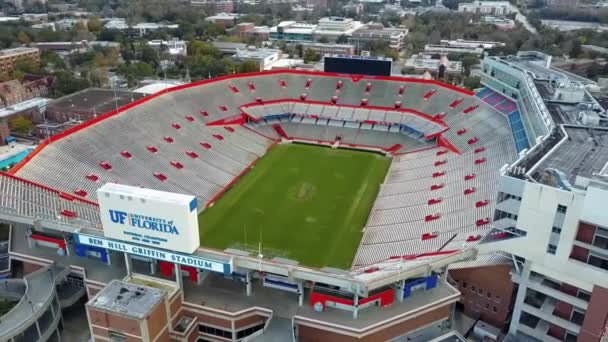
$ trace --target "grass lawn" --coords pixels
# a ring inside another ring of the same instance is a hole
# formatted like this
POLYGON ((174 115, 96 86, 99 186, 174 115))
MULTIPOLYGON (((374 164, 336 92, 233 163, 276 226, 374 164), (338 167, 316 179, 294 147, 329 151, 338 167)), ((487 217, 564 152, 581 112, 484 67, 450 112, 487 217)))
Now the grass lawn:
POLYGON ((199 220, 201 246, 219 249, 224 249, 229 247, 257 251, 260 240, 264 257, 279 256, 299 261, 303 265, 318 267, 328 266, 346 269, 350 267, 362 235, 361 231, 369 214, 371 207, 390 164, 390 159, 378 154, 305 145, 276 145, 243 177, 210 208, 201 213, 199 220))

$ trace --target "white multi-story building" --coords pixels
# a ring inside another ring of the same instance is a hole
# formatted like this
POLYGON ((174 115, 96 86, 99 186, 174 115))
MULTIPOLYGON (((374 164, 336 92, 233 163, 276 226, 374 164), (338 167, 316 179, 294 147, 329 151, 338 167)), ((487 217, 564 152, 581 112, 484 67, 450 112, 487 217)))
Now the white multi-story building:
POLYGON ((550 58, 539 53, 524 53, 518 56, 502 57, 486 57, 482 67, 482 83, 488 87, 477 94, 479 98, 506 114, 512 127, 515 140, 522 139, 518 145, 520 159, 513 164, 502 167, 497 205, 493 223, 494 229, 514 238, 486 244, 488 250, 497 250, 511 254, 514 261, 512 279, 518 286, 509 332, 514 341, 600 341, 604 333, 608 314, 608 214, 608 130, 605 113, 583 87, 576 87, 577 77, 550 68, 550 58))
POLYGON ((177 57, 178 56, 187 56, 187 44, 185 41, 177 39, 178 38, 174 38, 170 41, 158 40, 150 40, 147 44, 151 47, 158 49, 166 49, 169 55, 177 57))
POLYGON ((468 3, 458 3, 458 12, 464 12, 480 14, 493 15, 497 16, 506 15, 513 13, 517 11, 515 7, 508 1, 475 1, 468 3))

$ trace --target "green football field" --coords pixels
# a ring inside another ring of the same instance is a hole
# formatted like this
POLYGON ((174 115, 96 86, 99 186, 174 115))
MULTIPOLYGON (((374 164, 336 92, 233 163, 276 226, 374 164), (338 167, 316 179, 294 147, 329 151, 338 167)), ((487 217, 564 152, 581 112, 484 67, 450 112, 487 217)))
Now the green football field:
POLYGON ((219 249, 234 248, 257 252, 260 245, 264 257, 283 257, 298 261, 304 265, 316 267, 330 266, 345 269, 350 267, 362 235, 362 231, 374 200, 390 164, 390 159, 378 154, 305 145, 292 144, 275 146, 243 177, 210 208, 201 213, 199 220, 201 246, 219 249))

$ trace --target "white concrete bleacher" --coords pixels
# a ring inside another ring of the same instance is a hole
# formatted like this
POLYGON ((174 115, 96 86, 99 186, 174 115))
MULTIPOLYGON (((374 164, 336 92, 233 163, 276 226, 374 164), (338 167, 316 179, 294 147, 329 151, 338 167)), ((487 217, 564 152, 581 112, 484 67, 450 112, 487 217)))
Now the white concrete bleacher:
MULTIPOLYGON (((389 147, 398 143, 404 146, 403 152, 416 151, 396 156, 371 212, 354 264, 358 266, 377 262, 394 256, 443 251, 447 248, 461 248, 468 238, 486 232, 487 225, 477 226, 477 221, 492 216, 498 171, 501 166, 515 159, 515 152, 507 119, 470 94, 466 94, 432 83, 400 79, 383 80, 287 71, 241 75, 214 80, 164 94, 49 144, 15 173, 19 176, 70 193, 86 193, 86 197, 94 201, 96 189, 108 181, 196 195, 201 202, 209 200, 251 163, 264 154, 270 145, 280 138, 271 126, 274 121, 280 123, 288 135, 315 140, 334 140, 337 135, 347 144, 389 147), (397 132, 396 126, 378 125, 364 121, 406 123, 429 134, 446 128, 432 118, 439 113, 449 128, 441 135, 458 149, 458 153, 443 147, 428 149, 430 145, 397 132), (228 128, 206 124, 239 115, 243 109, 253 118, 282 113, 301 113, 302 117, 290 117, 228 128), (398 100, 402 108, 416 110, 419 115, 393 109, 398 100), (425 217, 436 214, 440 217, 427 222, 425 217), (440 202, 429 205, 428 200, 441 198, 440 202), (429 233, 437 236, 422 240, 422 236, 429 233), (487 205, 477 208, 478 201, 487 201, 487 205), (453 108, 449 105, 458 99, 462 102, 453 108), (367 99, 367 107, 361 107, 361 99, 367 99), (440 189, 430 190, 431 186, 443 184, 440 189), (473 188, 474 192, 465 196, 464 191, 473 188), (335 95, 337 105, 329 105, 335 95), (473 179, 464 180, 470 174, 476 175, 473 179), (131 157, 124 157, 122 151, 127 151, 131 157), (465 114, 465 109, 479 106, 465 114), (436 172, 445 174, 433 178, 436 172), (100 164, 107 163, 109 170, 100 164), (486 150, 476 152, 481 146, 486 150), (434 165, 444 160, 446 164, 434 165)), ((4 187, 0 194, 11 193, 14 201, 34 201, 31 208, 18 208, 19 204, 6 202, 6 206, 34 215, 37 211, 55 213, 59 205, 52 204, 50 212, 42 200, 4 187)), ((78 214, 88 218, 88 211, 78 214)))

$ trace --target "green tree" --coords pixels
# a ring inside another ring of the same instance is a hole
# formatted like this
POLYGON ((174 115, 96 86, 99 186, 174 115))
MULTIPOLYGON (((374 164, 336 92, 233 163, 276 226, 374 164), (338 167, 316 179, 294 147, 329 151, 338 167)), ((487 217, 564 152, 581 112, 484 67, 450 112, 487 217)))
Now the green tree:
POLYGON ((306 63, 319 61, 320 60, 320 56, 314 50, 310 49, 305 49, 304 53, 303 54, 303 58, 306 63))
POLYGON ((24 116, 19 115, 9 120, 9 126, 10 130, 23 135, 28 135, 30 134, 33 127, 33 124, 31 120, 24 116))
POLYGON ((215 47, 210 43, 197 40, 190 42, 188 50, 188 54, 194 56, 211 56, 217 58, 221 57, 221 51, 215 47))
POLYGON ((348 43, 348 36, 347 36, 343 34, 344 35, 341 35, 337 38, 336 43, 339 44, 344 44, 348 43))
POLYGON ((397 61, 399 58, 399 52, 391 49, 387 49, 384 51, 384 55, 385 57, 393 59, 393 61, 397 61))
POLYGON ((55 96, 58 97, 73 93, 86 88, 90 87, 91 85, 88 79, 79 78, 74 76, 71 72, 67 71, 60 71, 53 74, 57 79, 57 86, 55 89, 55 96))
POLYGON ((573 39, 572 45, 568 54, 572 58, 577 58, 582 52, 582 45, 579 39, 575 39, 574 41, 573 39))
POLYGON ((329 43, 329 41, 327 37, 323 36, 319 39, 320 44, 321 43, 329 43))
POLYGON ((19 32, 17 35, 17 41, 22 44, 27 44, 31 42, 31 39, 27 33, 23 31, 19 31, 19 32))
POLYGON ((95 16, 93 16, 88 20, 87 24, 88 30, 93 33, 97 35, 98 34, 102 31, 102 25, 100 20, 99 17, 95 16))
POLYGON ((255 72, 260 71, 260 66, 254 61, 244 61, 238 65, 238 73, 244 73, 255 72))
POLYGON ((478 88, 482 86, 481 85, 480 78, 476 76, 471 76, 473 77, 465 77, 463 81, 463 83, 464 87, 470 90, 473 90, 478 88))
POLYGON ((469 76, 471 71, 472 66, 473 66, 480 63, 479 58, 473 55, 465 55, 461 60, 463 68, 463 72, 465 76, 469 76))

